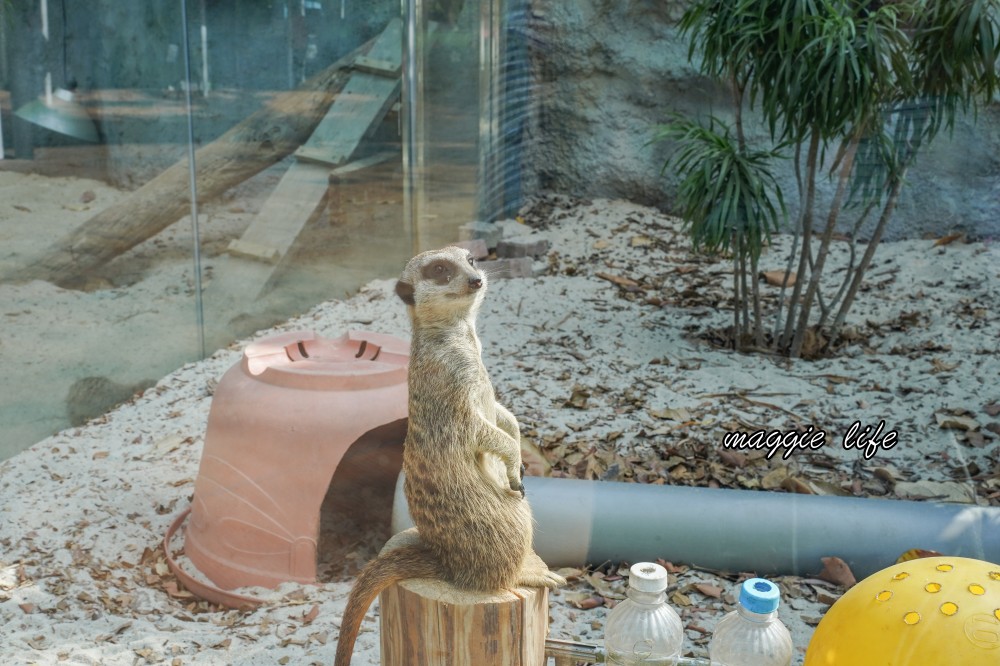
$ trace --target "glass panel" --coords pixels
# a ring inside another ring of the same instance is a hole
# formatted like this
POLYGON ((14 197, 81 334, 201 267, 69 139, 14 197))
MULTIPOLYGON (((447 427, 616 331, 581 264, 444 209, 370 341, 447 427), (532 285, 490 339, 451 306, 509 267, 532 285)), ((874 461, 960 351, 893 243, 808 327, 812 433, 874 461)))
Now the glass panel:
MULTIPOLYGON (((752 67, 725 67, 736 79, 716 82, 697 70, 704 43, 689 51, 678 21, 689 3, 588 0, 0 0, 0 460, 54 432, 96 418, 184 363, 380 278, 392 278, 411 254, 461 239, 460 224, 524 215, 555 252, 528 264, 538 279, 509 283, 483 314, 485 355, 506 404, 521 420, 526 450, 549 478, 534 479, 539 553, 572 567, 605 562, 552 606, 562 631, 597 643, 599 622, 575 611, 621 595, 619 559, 672 558, 683 619, 711 629, 739 570, 778 574, 795 599, 781 613, 796 624, 798 648, 850 580, 899 559, 902 570, 870 592, 879 605, 899 602, 906 583, 937 596, 932 616, 968 614, 973 601, 995 599, 1000 572, 961 582, 959 602, 946 598, 960 563, 926 563, 935 551, 995 560, 998 550, 1000 396, 997 392, 997 99, 930 144, 916 138, 949 98, 915 99, 904 87, 876 113, 849 114, 869 124, 888 111, 885 140, 822 144, 781 147, 777 173, 791 216, 747 262, 734 261, 777 196, 763 197, 765 153, 776 146, 758 106, 772 94, 839 101, 819 111, 847 109, 864 94, 819 94, 822 82, 845 80, 788 53, 752 67), (733 242, 722 255, 693 250, 688 223, 664 212, 681 209, 716 220, 714 237, 733 242), (858 186, 879 183, 885 197, 844 206, 840 224, 832 225, 853 176, 875 175, 886 156, 899 165, 858 186), (649 141, 672 110, 696 122, 670 142, 649 141), (773 314, 801 312, 798 342, 781 342, 773 314), (745 76, 766 78, 744 106, 731 104, 731 88, 745 76), (702 140, 688 164, 661 166, 686 138, 702 140), (877 247, 865 284, 842 278, 877 247), (855 295, 858 306, 831 328, 818 323, 855 295), (799 216, 799 192, 822 205, 799 216), (707 134, 734 119, 731 139, 707 134), (920 565, 943 577, 917 584, 920 565), (790 307, 803 287, 815 304, 790 307), (803 78, 785 89, 788 66, 803 78), (781 77, 757 67, 780 62, 781 77)), ((382 541, 387 511, 399 461, 376 446, 401 440, 401 419, 367 432, 339 467, 321 516, 322 571, 345 576, 382 541)), ((118 564, 90 557, 87 542, 106 519, 87 514, 116 508, 81 504, 79 518, 38 539, 27 513, 0 543, 22 541, 1 566, 4 601, 31 592, 15 613, 26 624, 78 612, 44 540, 61 539, 81 574, 154 564, 130 542, 118 564)), ((831 13, 830 35, 852 35, 827 54, 907 40, 921 30, 910 15, 893 39, 869 41, 882 30, 841 32, 849 17, 831 13)), ((878 3, 802 3, 856 10, 865 21, 900 10, 991 8, 998 3, 878 3)), ((87 483, 41 467, 34 496, 82 499, 87 483)), ((188 492, 189 475, 161 486, 157 526, 188 492)), ((939 56, 986 54, 982 75, 994 71, 991 49, 962 48, 947 38, 939 56)), ((926 625, 930 615, 901 607, 897 623, 926 625)), ((709 636, 691 631, 685 649, 701 655, 709 636)), ((564 643, 561 656, 585 657, 589 646, 564 643)), ((44 631, 15 637, 37 653, 44 631)), ((970 36, 994 43, 995 19, 970 36)), ((311 539, 294 539, 293 555, 310 554, 311 539)), ((706 2, 706 12, 752 4, 706 2)), ((921 63, 907 63, 904 79, 921 74, 921 63)), ((1000 616, 994 602, 977 621, 1000 616)), ((17 472, 4 486, 19 494, 17 472)))
POLYGON ((490 0, 440 0, 432 3, 412 3, 412 20, 423 27, 413 45, 414 75, 419 71, 419 78, 407 91, 413 129, 412 155, 408 160, 412 180, 410 184, 412 196, 408 212, 416 234, 416 250, 437 248, 459 240, 461 224, 478 219, 479 191, 481 180, 480 157, 482 135, 481 120, 488 111, 488 101, 481 100, 481 93, 488 93, 493 22, 497 20, 490 0))
POLYGON ((524 159, 540 88, 534 84, 530 62, 530 47, 533 37, 529 2, 525 0, 494 0, 483 14, 484 53, 488 54, 487 67, 484 63, 480 86, 481 105, 480 140, 479 218, 483 220, 494 220, 514 217, 533 189, 524 179, 530 171, 524 167, 524 159))
POLYGON ((403 225, 401 150, 399 107, 402 29, 398 2, 359 3, 297 0, 271 3, 235 2, 211 4, 203 14, 198 3, 191 3, 189 34, 193 36, 193 73, 208 80, 196 95, 194 115, 198 195, 202 238, 206 343, 209 350, 304 311, 320 301, 352 293, 373 278, 396 274, 412 247, 403 225))
MULTIPOLYGON (((396 274, 412 251, 413 241, 403 213, 401 120, 399 110, 402 28, 398 1, 386 0, 361 5, 347 1, 163 0, 140 4, 43 0, 31 3, 3 3, 0 82, 5 159, 0 164, 1 307, 4 315, 3 375, 0 393, 1 457, 8 456, 51 433, 94 416, 182 364, 333 297, 348 295, 370 279, 396 274)), ((475 164, 474 139, 465 156, 475 164)))
POLYGON ((186 174, 187 118, 185 102, 178 94, 182 72, 180 3, 173 1, 134 3, 43 0, 36 2, 0 3, 5 17, 0 23, 4 56, 0 73, 4 158, 0 163, 0 275, 0 309, 3 319, 0 389, 0 458, 8 456, 55 431, 93 418, 183 363, 199 356, 191 224, 184 219, 189 199, 186 174), (165 209, 175 212, 167 221, 159 213, 165 209))

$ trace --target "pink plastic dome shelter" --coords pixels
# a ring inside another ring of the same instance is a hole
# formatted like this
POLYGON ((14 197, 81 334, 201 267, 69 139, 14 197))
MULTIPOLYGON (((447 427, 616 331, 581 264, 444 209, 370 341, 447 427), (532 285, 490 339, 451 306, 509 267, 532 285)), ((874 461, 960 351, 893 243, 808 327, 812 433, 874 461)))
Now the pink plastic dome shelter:
POLYGON ((292 332, 253 342, 246 347, 240 363, 229 369, 218 384, 210 410, 204 446, 191 507, 175 519, 164 540, 169 565, 181 581, 197 596, 229 606, 256 605, 259 600, 227 591, 244 586, 274 587, 285 581, 315 582, 321 505, 337 469, 353 444, 372 440, 401 452, 407 413, 407 386, 408 342, 388 335, 362 331, 327 340, 309 332, 292 332), (191 518, 185 531, 184 550, 193 565, 218 587, 207 585, 181 569, 170 555, 170 539, 189 513, 191 518))

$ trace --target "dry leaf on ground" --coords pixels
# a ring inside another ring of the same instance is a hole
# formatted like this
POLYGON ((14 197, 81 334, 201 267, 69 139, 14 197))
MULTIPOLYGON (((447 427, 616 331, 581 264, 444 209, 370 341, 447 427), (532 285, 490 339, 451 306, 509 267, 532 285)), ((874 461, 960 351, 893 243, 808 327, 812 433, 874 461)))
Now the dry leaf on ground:
POLYGON ((597 277, 611 282, 617 286, 627 291, 644 291, 644 288, 637 282, 631 279, 625 277, 613 275, 602 272, 598 272, 594 274, 597 277))
POLYGON ((905 499, 931 499, 948 502, 970 503, 975 501, 975 494, 972 488, 963 483, 952 481, 940 482, 926 480, 913 482, 897 482, 894 487, 895 495, 905 499))
POLYGON ((955 232, 942 237, 938 239, 934 242, 933 247, 936 247, 948 245, 960 239, 964 240, 966 234, 962 232, 955 232))
POLYGON ((790 273, 782 270, 775 270, 773 271, 762 271, 760 274, 764 279, 767 284, 774 286, 784 286, 788 287, 796 285, 797 277, 794 273, 790 273))
POLYGON ((970 431, 979 430, 980 424, 974 419, 969 417, 952 414, 937 412, 935 417, 940 428, 945 429, 953 429, 970 431))
POLYGON ((824 565, 823 570, 818 574, 818 578, 831 582, 846 588, 851 588, 857 581, 848 564, 838 557, 832 556, 821 558, 824 565))

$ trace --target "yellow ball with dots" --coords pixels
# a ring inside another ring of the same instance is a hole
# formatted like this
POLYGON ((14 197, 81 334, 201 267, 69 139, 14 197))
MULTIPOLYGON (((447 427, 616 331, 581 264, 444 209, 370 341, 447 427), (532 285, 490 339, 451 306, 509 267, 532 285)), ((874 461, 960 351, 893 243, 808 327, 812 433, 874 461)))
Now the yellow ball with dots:
POLYGON ((855 585, 833 604, 817 627, 809 644, 804 662, 805 666, 1000 666, 1000 565, 974 559, 955 557, 930 557, 899 563, 872 575, 855 585))

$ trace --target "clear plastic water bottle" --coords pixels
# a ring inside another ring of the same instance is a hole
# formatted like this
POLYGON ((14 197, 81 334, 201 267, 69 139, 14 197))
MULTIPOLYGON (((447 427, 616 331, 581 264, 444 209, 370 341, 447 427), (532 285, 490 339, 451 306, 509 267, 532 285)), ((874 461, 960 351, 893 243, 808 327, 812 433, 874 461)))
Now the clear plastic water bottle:
POLYGON ((789 666, 792 658, 793 646, 789 631, 779 618, 777 611, 780 601, 780 591, 774 583, 761 578, 752 578, 742 583, 737 609, 727 614, 718 622, 709 645, 709 658, 712 666, 789 666))
POLYGON ((605 626, 605 646, 607 663, 623 666, 650 665, 666 666, 675 664, 681 653, 683 638, 683 630, 679 615, 666 603, 667 571, 656 563, 637 563, 630 568, 628 598, 614 607, 608 615, 605 626))

